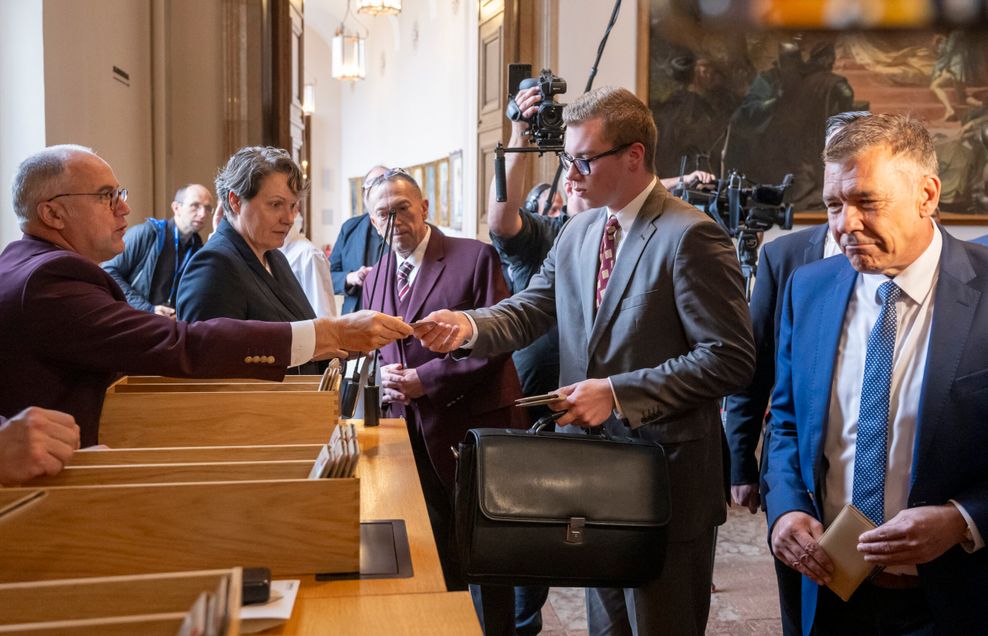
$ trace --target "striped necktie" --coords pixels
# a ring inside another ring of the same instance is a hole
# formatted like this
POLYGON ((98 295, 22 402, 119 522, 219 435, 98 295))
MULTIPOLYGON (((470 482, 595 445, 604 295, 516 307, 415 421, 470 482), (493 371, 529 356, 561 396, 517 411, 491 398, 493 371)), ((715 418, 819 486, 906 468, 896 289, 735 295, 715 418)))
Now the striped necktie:
POLYGON ((616 216, 612 215, 608 219, 601 240, 599 254, 599 266, 596 286, 595 309, 599 308, 602 298, 615 264, 616 240, 616 235, 619 225, 616 216))
POLYGON ((400 266, 397 273, 397 297, 399 302, 403 301, 407 295, 410 289, 409 277, 414 267, 413 263, 409 260, 405 260, 400 266))

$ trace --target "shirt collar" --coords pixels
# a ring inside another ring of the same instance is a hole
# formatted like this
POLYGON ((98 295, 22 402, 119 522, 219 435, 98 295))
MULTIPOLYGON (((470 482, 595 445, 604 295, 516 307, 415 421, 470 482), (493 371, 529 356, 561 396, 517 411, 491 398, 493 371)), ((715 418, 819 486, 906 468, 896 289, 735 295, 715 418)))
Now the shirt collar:
POLYGON ((423 262, 425 254, 431 234, 431 227, 427 223, 425 236, 412 253, 405 259, 395 251, 396 261, 396 271, 406 261, 411 261, 414 270, 423 262))
POLYGON ((840 247, 834 238, 828 226, 825 236, 824 252, 823 257, 826 258, 842 254, 840 247))
POLYGON ((616 211, 607 206, 608 216, 613 215, 617 217, 622 233, 626 235, 630 230, 644 203, 654 188, 658 180, 654 175, 649 184, 633 199, 622 209, 616 211))
MULTIPOLYGON (((930 244, 922 254, 901 272, 892 279, 901 290, 917 304, 921 305, 934 286, 939 273, 939 266, 942 249, 942 235, 937 225, 933 222, 933 235, 930 244)), ((877 295, 878 286, 890 279, 882 274, 862 274, 862 281, 868 291, 877 295)))

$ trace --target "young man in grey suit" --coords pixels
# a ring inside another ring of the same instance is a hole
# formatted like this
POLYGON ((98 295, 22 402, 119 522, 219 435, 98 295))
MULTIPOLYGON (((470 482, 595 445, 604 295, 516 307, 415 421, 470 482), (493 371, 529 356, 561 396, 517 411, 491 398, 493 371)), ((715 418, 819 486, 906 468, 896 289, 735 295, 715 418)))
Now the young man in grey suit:
POLYGON ((658 577, 640 589, 588 589, 590 634, 703 634, 709 610, 714 529, 725 520, 719 398, 748 384, 753 370, 754 348, 738 263, 726 232, 696 209, 671 196, 653 175, 656 129, 648 108, 628 90, 605 87, 589 92, 565 108, 566 151, 560 154, 575 194, 595 209, 569 220, 529 288, 491 308, 467 312, 437 311, 415 333, 433 351, 450 351, 465 345, 475 355, 487 356, 524 347, 560 320, 560 397, 553 409, 566 412, 558 423, 583 427, 606 426, 610 432, 662 442, 669 459, 672 509, 666 565, 658 577))

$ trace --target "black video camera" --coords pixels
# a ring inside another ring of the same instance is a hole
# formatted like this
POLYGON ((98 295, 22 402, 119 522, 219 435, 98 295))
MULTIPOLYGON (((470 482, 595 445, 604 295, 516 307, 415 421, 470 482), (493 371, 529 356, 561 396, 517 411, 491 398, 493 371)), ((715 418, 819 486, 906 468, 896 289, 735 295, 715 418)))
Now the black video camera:
POLYGON ((506 116, 513 121, 528 121, 533 139, 541 151, 559 151, 563 149, 565 126, 563 122, 563 105, 555 102, 555 96, 567 92, 566 80, 554 75, 550 69, 543 69, 538 77, 531 77, 531 64, 509 64, 508 69, 509 89, 515 92, 509 94, 506 116), (535 86, 539 87, 541 98, 537 112, 530 118, 524 118, 514 98, 517 92, 535 86))
POLYGON ((792 174, 787 174, 780 185, 762 185, 754 184, 735 171, 731 171, 726 179, 719 179, 714 188, 692 189, 680 179, 680 183, 672 189, 673 193, 704 212, 725 229, 732 238, 737 239, 737 253, 744 281, 746 296, 750 299, 751 284, 757 265, 758 251, 762 238, 761 233, 776 225, 785 230, 791 230, 793 223, 792 205, 784 202, 786 192, 792 183, 792 174))
POLYGON ((784 203, 785 194, 792 182, 792 174, 787 174, 780 185, 752 184, 743 176, 732 170, 727 179, 718 180, 714 189, 690 189, 687 184, 680 183, 671 190, 674 194, 703 211, 722 226, 734 239, 746 232, 764 232, 777 225, 784 230, 792 229, 793 215, 792 205, 784 203))

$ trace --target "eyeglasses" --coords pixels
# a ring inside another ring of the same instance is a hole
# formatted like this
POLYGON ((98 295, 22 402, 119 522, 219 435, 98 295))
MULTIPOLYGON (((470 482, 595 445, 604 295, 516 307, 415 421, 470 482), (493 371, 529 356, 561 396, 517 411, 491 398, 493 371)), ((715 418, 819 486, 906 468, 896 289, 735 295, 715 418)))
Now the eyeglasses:
POLYGON ((393 168, 371 179, 363 184, 362 188, 365 192, 397 176, 401 176, 411 181, 415 182, 414 178, 408 172, 401 168, 393 168))
POLYGON ((571 166, 575 164, 579 173, 586 176, 591 174, 591 162, 607 156, 619 153, 630 146, 633 142, 629 142, 597 155, 587 158, 575 158, 563 151, 558 154, 564 170, 569 171, 571 166))
POLYGON ((47 203, 61 197, 72 196, 95 196, 99 197, 100 201, 108 203, 111 210, 115 210, 120 202, 126 202, 128 197, 128 190, 125 188, 117 188, 112 190, 92 193, 65 193, 56 195, 46 200, 47 203))
MULTIPOLYGON (((197 212, 201 210, 204 210, 206 214, 211 214, 215 208, 210 204, 202 204, 198 202, 195 202, 188 205, 193 212, 197 212)), ((181 205, 184 205, 180 202, 177 202, 181 205)))

